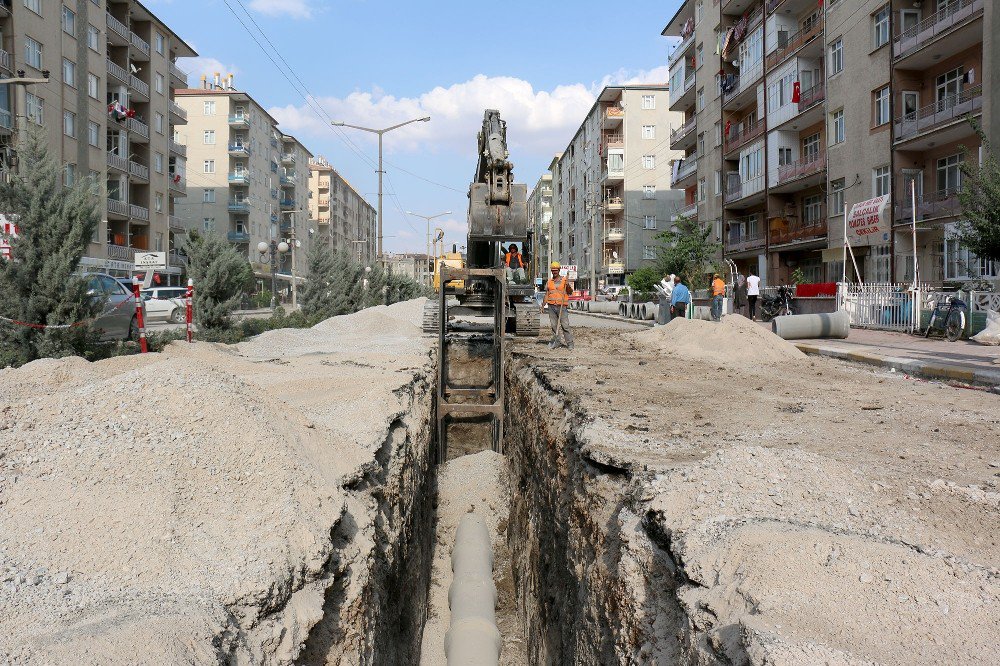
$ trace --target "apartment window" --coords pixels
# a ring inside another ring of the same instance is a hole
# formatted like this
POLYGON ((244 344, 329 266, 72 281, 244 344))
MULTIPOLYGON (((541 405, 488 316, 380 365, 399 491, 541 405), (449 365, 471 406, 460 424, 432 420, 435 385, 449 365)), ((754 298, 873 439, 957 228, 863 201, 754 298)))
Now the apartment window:
POLYGON ((830 75, 832 76, 837 74, 843 70, 844 66, 844 61, 843 42, 842 38, 839 38, 830 45, 830 75))
POLYGON ((24 0, 24 6, 37 14, 41 15, 41 0, 24 0))
POLYGON ((71 87, 76 88, 76 64, 71 60, 64 58, 63 61, 63 82, 71 87))
POLYGON ((164 76, 160 73, 156 73, 154 87, 157 93, 163 93, 164 89, 164 76))
POLYGON ((657 228, 657 224, 656 217, 652 215, 645 215, 644 218, 644 230, 654 230, 657 228))
POLYGON ((89 145, 96 147, 99 146, 100 138, 100 124, 89 120, 87 131, 89 145))
POLYGON ((64 168, 64 185, 67 187, 72 187, 76 181, 76 164, 67 163, 64 168))
POLYGON ((205 189, 203 192, 203 203, 216 203, 216 189, 205 189))
POLYGON ((697 107, 697 111, 701 112, 704 108, 705 101, 704 94, 704 88, 699 88, 697 92, 697 97, 696 101, 697 107))
POLYGON ((100 30, 95 26, 88 24, 87 33, 87 46, 91 49, 97 52, 100 52, 100 30))
POLYGON ((656 247, 651 245, 643 245, 643 260, 652 260, 656 259, 656 247))
POLYGON ((890 86, 885 86, 874 93, 874 116, 875 126, 878 127, 887 124, 890 120, 889 114, 890 98, 890 86))
POLYGON ((162 113, 156 112, 154 115, 154 127, 155 131, 161 134, 163 133, 164 121, 164 117, 162 113))
POLYGON ((830 209, 831 215, 843 215, 845 204, 845 179, 841 178, 836 180, 831 181, 830 190, 830 209))
POLYGON ((722 124, 720 120, 715 123, 715 147, 722 145, 722 124))
POLYGON ((98 76, 88 72, 88 94, 91 98, 99 100, 101 96, 100 93, 100 80, 98 76))
POLYGON ((890 6, 886 5, 872 16, 873 26, 873 45, 875 49, 879 48, 889 42, 889 28, 890 6))
POLYGON ((937 77, 936 82, 936 102, 938 111, 945 111, 954 107, 958 100, 963 74, 963 69, 959 67, 937 77))
POLYGON ((960 166, 962 162, 962 154, 956 154, 944 158, 938 159, 936 168, 937 178, 937 188, 939 192, 949 191, 950 193, 954 193, 958 191, 961 185, 961 175, 960 166))
POLYGON ((890 193, 890 167, 887 165, 873 169, 873 192, 875 197, 887 195, 890 193))
POLYGON ((163 212, 163 193, 156 193, 154 201, 154 210, 157 212, 163 212))
POLYGON ((163 173, 164 156, 160 153, 155 153, 154 158, 154 170, 158 173, 163 173))
POLYGON ((210 160, 204 160, 203 167, 203 172, 207 174, 215 174, 215 160, 208 159, 210 160))
POLYGON ((843 109, 839 109, 831 114, 831 144, 834 145, 839 144, 845 141, 845 130, 844 113, 843 109))
POLYGON ((203 143, 206 145, 216 145, 216 134, 215 130, 204 130, 203 135, 203 143))
POLYGON ((157 32, 154 37, 155 50, 159 54, 163 55, 165 48, 165 39, 163 35, 157 32))
POLYGON ((64 135, 76 138, 76 114, 70 111, 64 111, 64 135))
POLYGON ((25 60, 26 64, 40 70, 42 69, 42 45, 37 41, 30 37, 26 36, 24 41, 25 55, 25 60))
POLYGON ((792 163, 792 151, 791 147, 785 146, 779 146, 777 150, 778 162, 778 166, 784 166, 792 163))
POLYGON ((819 223, 822 219, 822 195, 819 194, 806 197, 802 200, 802 218, 805 225, 810 225, 819 223))
POLYGON ((656 189, 655 185, 643 185, 643 199, 654 199, 656 194, 656 189))
POLYGON ((697 200, 699 203, 705 201, 707 194, 706 189, 706 182, 704 178, 698 181, 697 186, 697 200))
POLYGON ((703 44, 698 44, 696 48, 696 59, 695 63, 696 69, 701 67, 703 63, 704 57, 704 53, 703 44))
POLYGON ((26 114, 27 118, 38 125, 42 125, 44 121, 44 103, 42 99, 27 91, 26 96, 26 114))
POLYGON ((644 169, 650 170, 655 169, 655 155, 642 155, 642 164, 644 169))
POLYGON ((715 170, 715 177, 714 179, 715 187, 714 189, 716 197, 722 193, 722 170, 715 170))
POLYGON ((205 101, 203 105, 203 115, 208 116, 212 116, 216 114, 216 101, 205 101))
POLYGON ((642 139, 655 139, 655 125, 642 125, 642 139))
POLYGON ((70 8, 63 5, 62 10, 62 28, 64 32, 75 38, 76 32, 76 15, 70 8))
POLYGON ((205 217, 203 220, 203 227, 206 232, 213 232, 215 228, 215 218, 205 217))
POLYGON ((804 138, 802 141, 802 156, 805 162, 817 160, 819 157, 821 140, 820 133, 817 132, 804 138))
POLYGON ((654 110, 656 107, 656 102, 655 95, 643 95, 641 99, 641 108, 644 110, 654 110))
POLYGON ((696 25, 701 22, 704 12, 703 1, 698 1, 695 7, 695 21, 696 25))

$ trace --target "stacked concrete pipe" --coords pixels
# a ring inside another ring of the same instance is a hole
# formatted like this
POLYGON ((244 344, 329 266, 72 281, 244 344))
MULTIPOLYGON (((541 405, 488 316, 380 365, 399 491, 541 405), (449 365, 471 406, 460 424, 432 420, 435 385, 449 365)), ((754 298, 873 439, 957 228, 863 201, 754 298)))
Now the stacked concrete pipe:
POLYGON ((620 304, 613 302, 608 302, 594 302, 590 303, 589 311, 594 313, 607 314, 616 314, 620 313, 620 304))
POLYGON ((655 318, 656 304, 652 303, 642 303, 640 307, 639 315, 638 319, 646 321, 652 320, 655 318))
POLYGON ((850 316, 845 310, 831 313, 780 316, 772 320, 772 331, 781 338, 786 340, 820 338, 847 339, 850 329, 850 316))
POLYGON ((496 624, 495 610, 497 601, 497 592, 493 579, 493 555, 489 530, 481 516, 468 512, 462 518, 456 532, 454 549, 452 555, 453 580, 449 590, 449 602, 451 613, 450 627, 445 638, 445 650, 449 666, 470 665, 494 665, 499 663, 502 639, 496 624))
POLYGON ((619 316, 624 317, 627 315, 628 304, 624 302, 620 302, 618 305, 618 312, 619 316))

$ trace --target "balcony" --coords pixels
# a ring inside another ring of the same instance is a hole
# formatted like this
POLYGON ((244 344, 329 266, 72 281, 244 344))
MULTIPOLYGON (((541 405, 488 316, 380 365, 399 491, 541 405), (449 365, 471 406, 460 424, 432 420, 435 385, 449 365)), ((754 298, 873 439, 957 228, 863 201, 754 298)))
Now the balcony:
POLYGON ((608 242, 618 242, 623 241, 625 236, 623 228, 615 228, 613 227, 608 229, 605 235, 605 240, 608 242))
POLYGON ((740 218, 729 220, 730 230, 725 236, 725 249, 727 253, 735 253, 762 248, 766 242, 766 235, 763 229, 759 228, 759 219, 755 216, 752 221, 748 218, 740 218))
POLYGON ((12 7, 11 6, 12 0, 0 0, 0 18, 6 18, 11 16, 12 7))
POLYGON ((771 246, 796 244, 826 239, 827 233, 827 224, 825 206, 822 206, 817 219, 806 221, 793 217, 778 217, 769 219, 769 242, 771 246))
POLYGON ((248 114, 237 114, 235 115, 230 115, 228 119, 228 123, 230 127, 239 128, 250 128, 250 119, 248 114))
POLYGON ((825 169, 826 165, 826 158, 824 150, 814 154, 805 156, 793 162, 778 166, 776 188, 779 191, 784 191, 783 185, 794 183, 810 176, 822 173, 825 169))
POLYGON ((130 175, 138 179, 148 181, 149 179, 149 167, 133 161, 128 161, 128 171, 130 175))
POLYGON ((624 166, 613 168, 607 168, 603 175, 603 178, 606 183, 610 184, 624 181, 625 173, 624 166))
POLYGON ((237 200, 229 200, 227 208, 230 213, 250 213, 250 202, 246 199, 239 199, 237 200))
POLYGON ((318 206, 322 208, 328 208, 330 204, 330 197, 320 197, 318 200, 318 206))
POLYGON ((287 186, 294 186, 295 184, 294 178, 294 174, 290 175, 281 175, 279 179, 281 184, 287 186))
POLYGON ((108 215, 113 215, 125 218, 129 217, 129 205, 127 202, 112 198, 108 198, 106 204, 108 215))
POLYGON ((602 139, 603 153, 606 154, 609 148, 624 148, 624 136, 620 133, 611 133, 609 134, 605 134, 602 139))
MULTIPOLYGON (((824 30, 824 19, 821 12, 817 19, 809 26, 789 36, 786 42, 766 56, 766 70, 769 71, 783 62, 822 35, 824 30)), ((818 51, 821 56, 823 50, 822 43, 817 43, 818 51)))
POLYGON ((763 74, 763 61, 758 61, 739 74, 728 74, 724 77, 722 85, 723 99, 723 108, 730 111, 738 110, 748 105, 751 101, 756 105, 756 84, 760 81, 763 74))
POLYGON ((800 93, 800 100, 798 104, 798 113, 801 114, 825 100, 825 82, 821 82, 800 93))
POLYGON ((169 251, 168 256, 168 265, 174 267, 182 268, 188 266, 188 257, 176 249, 174 249, 169 251))
POLYGON ((168 103, 171 122, 174 124, 186 124, 188 120, 188 114, 186 110, 174 101, 172 100, 168 103))
POLYGON ((249 171, 237 171, 228 173, 228 182, 231 184, 244 185, 248 185, 250 181, 249 171))
MULTIPOLYGON (((942 218, 956 217, 960 215, 962 210, 959 198, 959 188, 949 188, 937 192, 925 194, 917 197, 916 208, 916 221, 919 222, 942 218)), ((910 225, 913 220, 913 202, 908 188, 902 196, 903 201, 898 201, 895 206, 895 213, 896 223, 902 225, 910 225)))
POLYGON ((110 260, 116 260, 134 264, 134 260, 136 248, 112 244, 106 245, 107 257, 110 260))
POLYGON ((134 141, 138 141, 140 139, 144 139, 148 140, 149 136, 149 126, 137 118, 134 117, 126 119, 126 126, 129 132, 133 133, 138 136, 129 137, 134 141))
POLYGON ((180 69, 175 62, 170 62, 169 69, 170 74, 178 85, 183 88, 186 88, 188 84, 188 77, 187 73, 180 69))
POLYGON ((682 218, 689 219, 697 219, 698 209, 698 204, 696 200, 676 210, 671 216, 670 221, 675 223, 682 218))
POLYGON ((150 49, 150 44, 133 32, 130 35, 130 41, 132 46, 138 53, 135 60, 148 61, 151 52, 150 49))
POLYGON ((763 200, 762 194, 764 190, 765 182, 764 175, 762 174, 746 180, 740 180, 733 177, 727 185, 724 197, 724 202, 726 205, 737 204, 748 206, 756 202, 758 199, 763 200))
POLYGON ((177 216, 173 215, 168 215, 168 225, 170 230, 175 231, 186 231, 186 228, 181 219, 177 216))
POLYGON ((695 34, 694 31, 686 38, 681 41, 668 58, 668 68, 672 68, 675 63, 687 52, 689 51, 694 44, 695 38, 695 34))
POLYGON ((121 172, 128 172, 128 161, 125 157, 109 152, 107 154, 107 164, 109 168, 115 169, 121 172))
POLYGON ((610 106, 605 109, 605 120, 606 124, 619 124, 624 120, 625 112, 621 107, 610 106))
POLYGON ((607 266, 607 274, 612 275, 620 275, 624 274, 625 270, 625 264, 619 261, 613 261, 606 264, 607 266))
POLYGON ((624 211, 624 204, 623 199, 619 196, 612 196, 614 197, 609 197, 604 200, 604 208, 607 213, 616 213, 624 211))
POLYGON ((133 75, 130 75, 129 80, 129 86, 133 89, 134 93, 140 97, 144 98, 143 101, 149 101, 150 95, 150 85, 133 75))
POLYGON ((762 136, 766 129, 766 124, 764 120, 760 120, 753 125, 742 129, 735 125, 730 127, 729 134, 725 136, 724 147, 724 154, 729 154, 743 147, 762 136))
POLYGON ((149 221, 149 209, 145 207, 134 204, 129 204, 129 217, 134 220, 145 221, 149 221))
POLYGON ((698 154, 692 153, 681 160, 674 173, 671 182, 672 188, 677 189, 683 189, 681 186, 686 180, 695 176, 697 172, 698 154))
POLYGON ((285 153, 281 155, 281 163, 285 165, 295 165, 296 161, 295 154, 285 153))
POLYGON ((680 112, 693 106, 695 101, 694 87, 696 80, 695 71, 692 70, 686 77, 679 91, 671 91, 669 102, 669 110, 680 112))
POLYGON ((330 190, 330 179, 320 179, 318 184, 319 190, 330 190))
MULTIPOLYGON (((957 132, 949 132, 957 136, 942 136, 936 143, 941 144, 955 140, 971 133, 971 128, 965 125, 965 117, 970 114, 975 115, 981 114, 982 106, 982 84, 965 88, 957 94, 943 98, 912 113, 903 115, 895 120, 895 141, 898 145, 962 123, 957 132)), ((915 146, 911 149, 924 149, 919 146, 915 146)))
POLYGON ((186 183, 183 177, 178 178, 176 174, 172 173, 171 172, 169 180, 169 189, 180 194, 186 194, 186 183))
POLYGON ((106 58, 106 65, 109 75, 117 79, 123 84, 128 85, 130 82, 130 74, 122 67, 114 62, 110 58, 106 58))
POLYGON ((250 234, 245 231, 231 231, 227 233, 227 240, 232 243, 242 244, 246 244, 250 242, 250 234))
POLYGON ((330 216, 328 215, 320 215, 316 218, 319 225, 328 225, 330 222, 330 216))
POLYGON ((131 33, 128 27, 109 13, 106 13, 107 32, 109 41, 120 46, 125 46, 131 44, 131 33))
POLYGON ((9 72, 13 71, 11 70, 11 60, 10 53, 5 50, 0 49, 0 67, 9 72))
POLYGON ((247 145, 240 143, 234 143, 228 145, 228 151, 229 155, 233 156, 242 157, 249 157, 250 153, 250 149, 247 145))
POLYGON ((13 117, 10 111, 4 109, 0 109, 0 128, 10 131, 13 130, 13 117))
POLYGON ((295 201, 292 199, 282 198, 279 203, 281 210, 289 210, 295 208, 295 201))
POLYGON ((186 145, 177 142, 171 139, 169 143, 169 148, 170 152, 180 156, 186 158, 187 154, 187 150, 186 145))
POLYGON ((984 0, 957 0, 897 36, 893 45, 893 56, 897 63, 912 56, 917 56, 920 51, 946 35, 950 36, 949 42, 951 46, 936 50, 934 54, 929 53, 906 64, 907 68, 920 68, 928 66, 934 62, 932 56, 947 57, 983 39, 982 27, 970 25, 977 19, 983 16, 984 0))
POLYGON ((695 138, 694 130, 698 127, 696 117, 692 117, 682 125, 671 131, 670 140, 670 148, 673 150, 683 150, 689 147, 694 142, 695 138))

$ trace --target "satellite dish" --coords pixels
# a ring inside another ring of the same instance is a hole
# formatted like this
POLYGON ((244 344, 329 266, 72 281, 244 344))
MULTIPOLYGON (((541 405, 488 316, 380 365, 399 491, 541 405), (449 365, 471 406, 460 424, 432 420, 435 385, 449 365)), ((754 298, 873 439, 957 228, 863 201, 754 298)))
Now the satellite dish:
POLYGON ((302 244, 300 240, 295 240, 295 247, 297 248, 301 248, 302 244))
POLYGON ((617 260, 619 256, 617 252, 618 251, 614 251, 613 250, 612 255, 615 260, 617 260))
POLYGON ((141 68, 137 68, 134 64, 130 63, 129 66, 133 75, 139 73, 140 69, 141 68))

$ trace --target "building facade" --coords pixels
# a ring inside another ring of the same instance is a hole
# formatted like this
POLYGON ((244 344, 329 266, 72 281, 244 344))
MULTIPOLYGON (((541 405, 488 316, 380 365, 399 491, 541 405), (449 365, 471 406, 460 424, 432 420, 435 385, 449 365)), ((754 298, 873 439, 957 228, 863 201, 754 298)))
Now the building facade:
POLYGON ((669 59, 672 90, 671 108, 684 114, 683 128, 672 137, 671 146, 697 156, 697 180, 682 180, 690 213, 721 228, 724 255, 745 271, 753 269, 770 284, 790 283, 793 274, 810 283, 843 279, 844 212, 856 203, 887 194, 892 198, 883 232, 852 243, 858 266, 848 260, 848 273, 869 283, 913 280, 913 225, 916 212, 916 252, 920 281, 941 285, 997 275, 998 267, 973 258, 955 240, 954 231, 962 216, 957 195, 961 183, 960 162, 979 157, 979 141, 967 117, 980 118, 991 106, 990 93, 984 94, 984 36, 993 34, 981 0, 939 0, 921 3, 879 0, 767 0, 686 1, 662 33, 680 40, 669 59), (916 188, 916 209, 911 200, 911 182, 916 188))
POLYGON ((310 218, 316 223, 318 241, 325 243, 335 252, 347 252, 363 263, 370 263, 375 256, 377 235, 376 228, 377 215, 375 210, 325 158, 321 156, 309 162, 310 218))
POLYGON ((666 85, 606 86, 568 146, 552 165, 554 235, 552 239, 554 260, 579 267, 577 285, 584 289, 595 289, 603 285, 622 284, 627 274, 656 260, 656 235, 668 229, 672 218, 682 206, 683 192, 672 188, 674 165, 679 163, 681 153, 668 147, 670 132, 680 124, 680 114, 669 110, 668 89, 666 85))
POLYGON ((48 84, 0 84, 0 143, 3 147, 0 170, 10 172, 18 169, 16 147, 30 129, 38 126, 46 132, 52 157, 63 164, 66 184, 88 176, 101 186, 101 223, 81 263, 83 270, 104 271, 123 277, 133 275, 135 250, 168 252, 170 266, 163 272, 170 281, 178 281, 185 261, 180 251, 184 231, 176 216, 175 200, 185 195, 185 149, 174 137, 183 133, 187 115, 174 101, 176 89, 187 87, 186 74, 177 67, 177 58, 198 55, 140 2, 133 0, 92 0, 68 5, 34 0, 0 3, 0 77, 49 78, 48 84))
POLYGON ((532 232, 533 244, 531 260, 535 276, 545 276, 552 256, 550 227, 553 215, 552 202, 553 196, 552 173, 542 174, 529 196, 527 202, 528 208, 529 228, 532 232))

